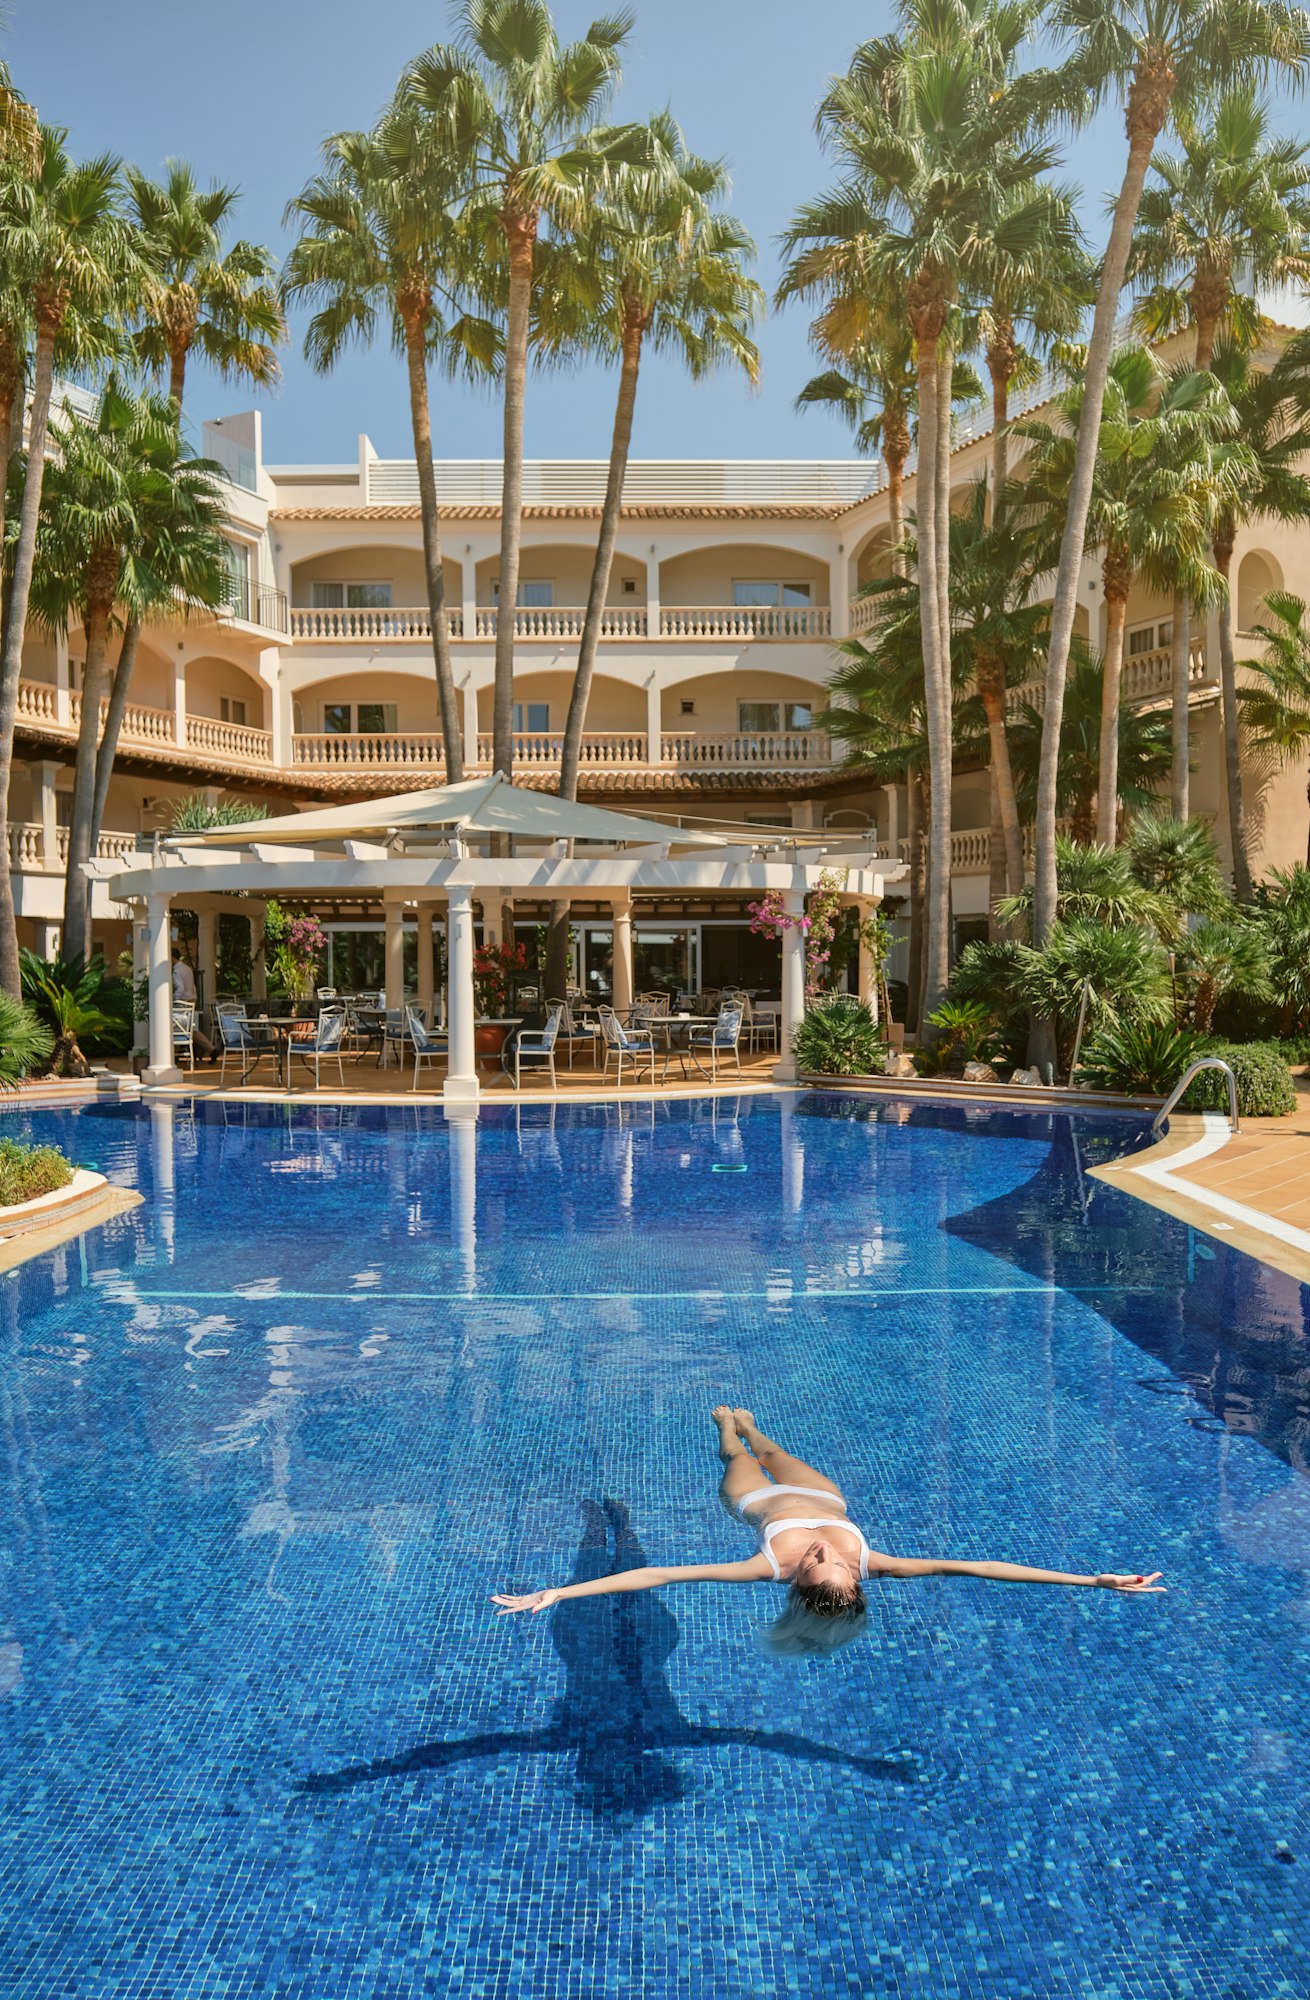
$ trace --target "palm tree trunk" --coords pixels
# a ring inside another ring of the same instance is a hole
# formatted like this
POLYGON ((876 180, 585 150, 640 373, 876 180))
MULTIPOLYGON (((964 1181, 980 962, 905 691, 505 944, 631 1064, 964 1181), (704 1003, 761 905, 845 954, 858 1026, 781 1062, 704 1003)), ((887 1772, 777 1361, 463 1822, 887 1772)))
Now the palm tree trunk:
POLYGON ((113 598, 89 592, 86 619, 86 651, 66 865, 62 955, 67 959, 90 959, 90 884, 80 865, 90 859, 98 742, 100 734, 100 709, 106 682, 109 627, 113 598))
POLYGON ((1110 848, 1116 845, 1118 820, 1118 760, 1122 672, 1127 606, 1127 598, 1109 580, 1106 590, 1107 627, 1104 654, 1101 716, 1099 737, 1096 840, 1110 848))
POLYGON ((923 765, 916 759, 907 770, 907 835, 910 901, 910 929, 907 977, 907 1032, 918 1031, 923 979, 927 876, 926 824, 929 816, 928 785, 923 765))
POLYGON ((13 742, 28 606, 34 563, 48 433, 54 347, 58 323, 48 318, 38 320, 34 357, 27 468, 12 567, 9 615, 0 667, 0 988, 20 1000, 21 988, 8 837, 8 802, 13 756, 13 742))
POLYGON ((1218 613, 1226 800, 1235 894, 1240 902, 1249 902, 1254 894, 1245 817, 1241 765, 1240 711, 1237 696, 1232 600, 1229 586, 1234 537, 1226 521, 1214 542, 1214 560, 1225 586, 1218 613))
MULTIPOLYGON (((1065 691, 1104 398, 1118 311, 1141 196, 1156 139, 1168 115, 1176 79, 1167 53, 1146 59, 1135 74, 1128 98, 1129 155, 1103 264, 1084 372, 1084 387, 1071 488, 1056 577, 1045 688, 1044 723, 1035 816, 1033 943, 1043 947, 1057 911, 1056 842, 1058 763, 1065 691)), ((1056 1059, 1054 1023, 1035 1022, 1029 1058, 1043 1070, 1056 1059)))
POLYGON ((95 856, 102 827, 109 784, 112 776, 117 744, 127 703, 141 631, 141 619, 131 616, 125 626, 96 759, 93 804, 89 837, 89 854, 95 856))
POLYGON ((989 767, 989 871, 988 894, 988 937, 994 941, 1003 933, 996 915, 996 905, 1007 891, 1007 863, 996 770, 994 763, 989 767))
MULTIPOLYGON (((558 795, 567 800, 576 800, 583 734, 620 522, 646 318, 638 308, 625 314, 622 337, 621 364, 605 495, 578 658, 563 734, 558 795)), ((552 901, 547 937, 546 983, 549 997, 565 997, 570 909, 566 902, 552 901)), ((648 747, 650 762, 658 756, 657 745, 648 747)))
POLYGON ((170 351, 170 372, 168 393, 170 401, 180 416, 183 405, 188 348, 185 343, 170 351))
POLYGON ((994 529, 1003 525, 1006 509, 1005 494, 1008 481, 1008 388, 1014 371, 1016 346, 1012 319, 1003 314, 998 320, 987 349, 987 362, 992 388, 992 489, 991 524, 994 529))
POLYGON ((1171 774, 1171 809, 1177 819, 1187 819, 1189 812, 1189 791, 1190 787, 1189 698, 1190 648, 1192 607, 1190 599, 1184 594, 1175 596, 1173 606, 1171 735, 1172 751, 1171 774))
POLYGON ((918 494, 920 619, 925 688, 925 717, 933 808, 929 827, 922 982, 925 1014, 934 1010, 946 985, 949 957, 950 881, 949 732, 943 733, 939 683, 942 677, 937 488, 939 473, 939 358, 936 332, 918 340, 920 439, 918 494))
POLYGON ((420 497, 426 587, 447 784, 459 783, 463 777, 463 733, 453 676, 441 543, 439 506, 434 467, 425 344, 426 313, 411 312, 405 318, 406 352, 412 425, 420 497))
POLYGON ((1020 894, 1024 883, 1023 839, 1005 719, 1005 684, 1003 662, 981 662, 977 677, 978 691, 987 723, 994 785, 1005 859, 1005 871, 1010 894, 1020 894))
POLYGON ((503 394, 503 472, 500 570, 496 632, 493 725, 493 769, 510 777, 513 765, 513 694, 515 619, 521 551, 522 486, 525 394, 531 296, 537 217, 508 214, 503 218, 508 240, 509 282, 503 394))
POLYGON ((905 533, 904 477, 905 457, 885 453, 884 457, 888 476, 889 527, 893 551, 891 565, 893 575, 903 576, 905 568, 904 555, 900 552, 905 533))

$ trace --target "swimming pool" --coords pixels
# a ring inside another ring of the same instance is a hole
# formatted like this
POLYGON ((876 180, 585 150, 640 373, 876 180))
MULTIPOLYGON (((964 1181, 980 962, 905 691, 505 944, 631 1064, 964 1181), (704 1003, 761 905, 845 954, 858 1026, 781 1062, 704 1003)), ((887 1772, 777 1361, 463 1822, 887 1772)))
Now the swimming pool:
POLYGON ((1085 1170, 1138 1138, 1138 1122, 810 1096, 488 1109, 473 1123, 425 1109, 162 1105, 9 1116, 147 1195, 144 1207, 0 1281, 6 1531, 0 1609, 0 1991, 16 2000, 203 2000, 642 1995, 748 2000, 777 1995, 1268 2000, 1310 1988, 1310 1481, 1310 1293, 1092 1179, 1085 1170), (752 1640, 778 1593, 707 1586, 561 1605, 548 1618, 494 1620, 487 1596, 644 1561, 737 1557, 750 1545, 716 1504, 712 1401, 750 1402, 769 1431, 838 1472, 870 1537, 891 1550, 1166 1572, 1171 1595, 1142 1600, 942 1581, 880 1589, 869 1638, 826 1663, 768 1661, 752 1640))

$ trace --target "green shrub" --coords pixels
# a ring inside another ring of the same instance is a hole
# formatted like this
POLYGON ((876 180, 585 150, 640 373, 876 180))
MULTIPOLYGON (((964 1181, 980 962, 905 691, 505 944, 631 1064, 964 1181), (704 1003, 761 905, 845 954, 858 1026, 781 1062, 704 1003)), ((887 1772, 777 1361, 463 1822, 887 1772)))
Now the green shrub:
POLYGON ((915 1051, 920 1068, 926 1073, 960 1071, 966 1063, 975 1061, 988 1062, 999 1055, 999 1024, 986 1005, 980 1001, 946 998, 925 1024, 936 1032, 936 1041, 915 1051))
MULTIPOLYGON (((1197 1053, 1219 1057, 1231 1066, 1236 1081, 1239 1114, 1253 1116, 1283 1116, 1297 1109, 1296 1090, 1285 1059, 1277 1044, 1238 1044, 1207 1042, 1197 1053)), ((1203 1071, 1190 1086, 1180 1104, 1183 1110, 1228 1110, 1228 1082, 1220 1070, 1203 1071)))
POLYGON ((41 1065, 51 1054, 54 1036, 30 1008, 0 990, 0 1089, 13 1089, 22 1077, 41 1065))
POLYGON ((1126 1021, 1103 1024, 1083 1045, 1076 1082, 1090 1088, 1124 1094, 1166 1095, 1196 1055, 1209 1052, 1202 1040, 1189 1030, 1176 1030, 1168 1022, 1126 1021))
POLYGON ((124 1055, 133 1042, 133 990, 129 980, 107 974, 103 957, 97 955, 87 965, 80 959, 46 961, 25 950, 20 952, 20 970, 24 1000, 53 1032, 54 1046, 49 1066, 56 1075, 79 1078, 89 1074, 88 1055, 124 1055))
POLYGON ((841 994, 824 998, 810 1007, 793 1035, 793 1049, 799 1068, 807 1073, 842 1076, 867 1075, 883 1071, 887 1045, 881 1030, 874 1022, 866 1006, 854 996, 841 994))
POLYGON ((72 1180, 74 1169, 66 1158, 53 1147, 29 1145, 7 1139, 0 1139, 0 1207, 6 1207, 44 1195, 67 1185, 72 1180))

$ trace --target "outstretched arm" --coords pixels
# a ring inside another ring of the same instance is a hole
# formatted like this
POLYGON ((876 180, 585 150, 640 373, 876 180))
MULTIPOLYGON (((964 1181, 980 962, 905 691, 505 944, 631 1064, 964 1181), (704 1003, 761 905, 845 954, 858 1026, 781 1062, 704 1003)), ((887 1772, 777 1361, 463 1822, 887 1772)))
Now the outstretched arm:
POLYGON ((538 1613, 563 1600, 592 1596, 648 1590, 672 1583, 709 1581, 746 1582, 763 1580, 773 1573, 764 1557, 758 1556, 736 1562, 637 1568, 582 1582, 521 1595, 497 1594, 491 1600, 500 1608, 498 1615, 527 1611, 538 1613))
POLYGON ((1164 1592, 1158 1581, 1160 1572, 1143 1575, 1122 1575, 1110 1573, 1095 1575, 1068 1573, 1003 1562, 976 1562, 902 1558, 873 1554, 870 1558, 870 1574, 895 1579, 904 1579, 945 1576, 961 1576, 1000 1582, 1041 1584, 1110 1589, 1133 1594, 1164 1592))

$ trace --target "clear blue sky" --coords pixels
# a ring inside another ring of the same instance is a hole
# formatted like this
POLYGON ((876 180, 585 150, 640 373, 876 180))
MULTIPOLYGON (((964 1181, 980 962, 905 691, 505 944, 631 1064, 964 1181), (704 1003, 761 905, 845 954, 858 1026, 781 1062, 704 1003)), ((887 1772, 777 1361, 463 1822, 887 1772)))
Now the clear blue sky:
MULTIPOLYGON (((48 121, 66 125, 80 154, 112 149, 151 172, 170 154, 188 158, 201 177, 236 181, 245 191, 239 229, 284 253, 283 207, 315 169, 322 140, 334 131, 372 122, 408 58, 450 32, 450 13, 441 0, 373 0, 226 0, 222 7, 150 0, 11 0, 4 52, 18 84, 48 121)), ((640 0, 617 111, 633 117, 669 105, 694 149, 726 159, 733 175, 733 205, 761 246, 758 276, 771 289, 777 266, 775 238, 794 205, 830 177, 813 135, 813 115, 830 73, 843 67, 859 41, 888 28, 893 10, 884 0, 640 0)), ((639 395, 634 450, 643 456, 845 457, 848 434, 829 417, 792 411, 795 392, 812 371, 804 312, 793 308, 760 329, 765 381, 757 394, 728 374, 695 386, 658 360, 646 365, 639 395)), ((263 401, 266 455, 273 461, 350 459, 363 429, 383 456, 410 455, 408 412, 401 366, 386 346, 349 358, 329 379, 316 378, 299 358, 297 327, 281 388, 263 401)), ((530 388, 526 446, 532 456, 599 457, 607 451, 613 387, 602 370, 536 378, 530 388)), ((499 418, 493 396, 434 384, 434 424, 439 454, 454 457, 499 456, 499 418)), ((1121 119, 1106 113, 1072 147, 1068 172, 1084 188, 1086 225, 1100 237, 1105 192, 1117 187, 1125 153, 1121 119)), ((187 401, 198 419, 249 400, 198 374, 187 401)), ((556 0, 561 33, 578 34, 605 5, 556 0)), ((1299 134, 1308 116, 1301 105, 1282 120, 1299 134)))

